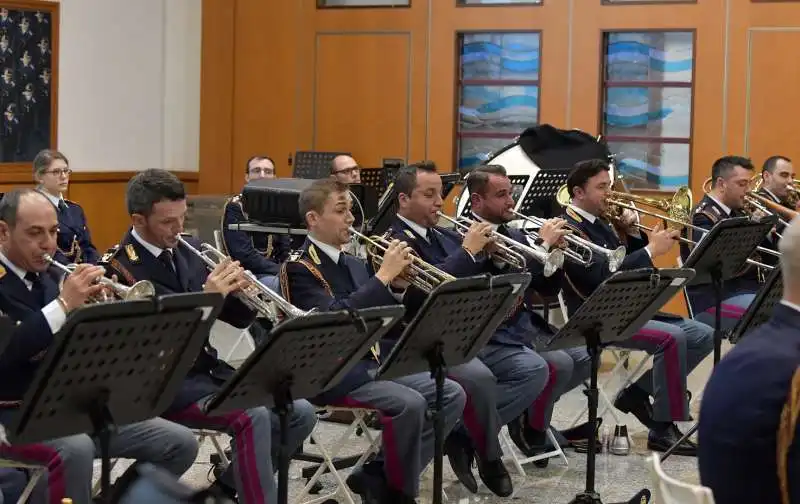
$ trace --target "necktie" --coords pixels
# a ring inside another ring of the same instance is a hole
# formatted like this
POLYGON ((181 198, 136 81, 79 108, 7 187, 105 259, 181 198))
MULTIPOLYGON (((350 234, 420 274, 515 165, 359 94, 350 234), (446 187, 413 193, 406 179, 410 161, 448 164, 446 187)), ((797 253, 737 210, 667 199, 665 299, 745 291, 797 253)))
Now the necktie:
POLYGON ((36 300, 39 306, 45 306, 45 294, 44 287, 39 274, 31 272, 27 272, 25 276, 26 280, 32 283, 32 287, 31 292, 36 300))
POLYGON ((165 249, 159 254, 158 258, 160 261, 170 272, 175 273, 176 271, 171 252, 165 249))
POLYGON ((65 213, 67 210, 67 206, 64 200, 59 200, 58 207, 59 214, 60 213, 65 213))

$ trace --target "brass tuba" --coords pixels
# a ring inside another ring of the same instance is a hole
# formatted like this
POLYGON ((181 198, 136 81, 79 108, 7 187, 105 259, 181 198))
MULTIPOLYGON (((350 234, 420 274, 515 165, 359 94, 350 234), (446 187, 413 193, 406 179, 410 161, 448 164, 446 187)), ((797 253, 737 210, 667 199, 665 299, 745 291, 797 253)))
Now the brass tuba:
MULTIPOLYGON (((455 280, 455 277, 433 266, 414 255, 412 258, 412 262, 401 276, 402 279, 408 282, 424 292, 429 293, 442 284, 449 281, 455 280)), ((387 250, 391 241, 385 236, 367 236, 350 227, 350 232, 361 240, 365 242, 367 258, 371 261, 375 270, 379 269, 383 259, 383 255, 387 250)))
MULTIPOLYGON (((130 287, 114 281, 106 277, 99 277, 97 282, 109 288, 117 299, 124 301, 129 301, 149 298, 155 296, 155 289, 152 283, 146 280, 139 281, 130 287)), ((65 273, 64 279, 68 275, 73 273, 77 265, 75 264, 64 265, 54 260, 54 258, 48 254, 44 254, 43 258, 53 266, 65 273)), ((93 299, 92 302, 105 302, 109 301, 103 292, 103 298, 99 299, 93 299)))

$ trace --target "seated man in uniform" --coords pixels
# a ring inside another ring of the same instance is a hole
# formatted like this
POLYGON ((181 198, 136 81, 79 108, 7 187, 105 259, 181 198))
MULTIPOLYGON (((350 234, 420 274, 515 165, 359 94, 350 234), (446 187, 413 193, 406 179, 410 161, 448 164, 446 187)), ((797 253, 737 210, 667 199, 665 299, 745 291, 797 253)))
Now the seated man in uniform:
POLYGON ((360 174, 360 167, 353 157, 346 155, 337 155, 331 162, 330 171, 333 178, 342 183, 348 185, 361 183, 360 174))
MULTIPOLYGON (((182 239, 199 250, 200 245, 190 236, 181 237, 187 208, 185 187, 172 173, 157 168, 137 173, 128 184, 126 198, 132 226, 117 246, 102 257, 101 264, 108 264, 107 274, 113 274, 122 282, 130 285, 140 280, 150 280, 154 285, 158 294, 201 292, 216 292, 226 297, 219 319, 240 328, 248 327, 256 315, 235 296, 247 282, 237 261, 224 260, 210 274, 205 263, 183 243, 182 239)), ((234 487, 240 503, 252 504, 276 501, 273 457, 277 458, 278 445, 271 440, 279 437, 279 417, 263 406, 224 414, 205 414, 202 408, 226 380, 233 375, 233 368, 217 357, 217 352, 207 341, 165 416, 188 427, 223 431, 232 436, 232 463, 217 481, 217 485, 231 494, 234 487)), ((289 449, 293 453, 312 431, 316 421, 315 409, 306 401, 295 401, 289 421, 289 449)))
MULTIPOLYGON (((692 212, 692 225, 709 230, 722 219, 747 216, 745 209, 746 202, 745 198, 750 188, 749 182, 754 168, 752 162, 747 158, 736 156, 725 156, 715 161, 712 167, 712 184, 710 192, 706 194, 692 212)), ((762 274, 756 266, 747 264, 737 276, 724 282, 723 287, 721 320, 723 329, 733 329, 751 303, 760 287, 762 274)), ((713 325, 716 313, 714 290, 712 284, 686 286, 688 298, 696 320, 713 325)), ((693 247, 681 242, 680 248, 682 261, 686 261, 693 247)), ((698 243, 704 236, 703 232, 692 229, 691 240, 698 243)), ((757 253, 752 257, 762 263, 762 256, 757 253)), ((761 245, 770 247, 769 239, 761 245)))
MULTIPOLYGON (((270 288, 277 292, 279 288, 278 279, 279 265, 287 259, 291 248, 289 235, 279 235, 249 232, 230 229, 230 225, 246 222, 241 201, 241 195, 237 195, 227 201, 225 205, 222 226, 223 243, 225 250, 233 260, 239 261, 243 268, 250 271, 270 288)), ((273 160, 266 156, 254 156, 248 160, 246 167, 245 182, 268 178, 275 178, 275 168, 273 160)))
POLYGON ((796 218, 787 228, 779 245, 783 278, 783 298, 773 309, 769 320, 748 333, 716 366, 706 386, 701 407, 699 427, 700 448, 698 458, 701 482, 712 490, 717 504, 762 503, 800 504, 800 424, 797 419, 800 408, 800 223, 796 218))
MULTIPOLYGON (((79 308, 89 299, 99 294, 103 288, 96 280, 104 274, 103 268, 82 263, 65 280, 61 291, 43 254, 55 254, 58 222, 54 206, 39 192, 29 189, 7 192, 0 203, 0 311, 18 323, 16 330, 7 339, 0 351, 0 424, 9 425, 18 413, 21 402, 57 332, 65 323, 69 313, 79 308)), ((47 471, 35 490, 32 502, 40 504, 58 503, 66 496, 77 502, 91 503, 91 487, 96 446, 90 435, 81 434, 34 444, 0 445, 0 458, 45 466, 47 471)), ((179 478, 194 462, 199 447, 191 431, 185 427, 160 418, 154 418, 146 421, 117 427, 111 441, 111 457, 131 458, 156 463, 179 478)))
MULTIPOLYGON (((350 231, 354 218, 351 212, 352 201, 346 185, 331 179, 322 179, 315 182, 300 194, 299 208, 307 223, 309 234, 301 250, 283 266, 281 277, 284 296, 301 309, 337 310, 358 309, 398 304, 406 288, 399 283, 399 277, 411 262, 410 250, 404 242, 393 241, 386 252, 379 270, 371 278, 365 262, 343 252, 342 247, 350 241, 350 231)), ((320 404, 375 408, 380 412, 383 429, 383 447, 381 460, 369 463, 347 478, 347 483, 366 503, 413 502, 418 495, 420 475, 434 456, 433 420, 426 417, 426 411, 435 403, 435 385, 429 373, 420 373, 389 381, 374 381, 374 375, 379 355, 388 355, 392 341, 381 341, 380 352, 372 351, 340 383, 313 401, 320 404)), ((444 390, 445 432, 450 431, 462 414, 466 399, 463 391, 457 383, 446 379, 444 390)))
MULTIPOLYGON (((539 352, 549 366, 549 378, 544 390, 525 413, 509 424, 509 431, 514 442, 526 455, 532 456, 543 449, 555 402, 565 393, 580 385, 590 374, 590 358, 584 346, 560 351, 539 352)), ((547 220, 538 232, 539 238, 537 243, 521 231, 507 226, 515 217, 511 211, 514 207, 511 184, 504 167, 497 165, 488 165, 475 168, 467 178, 473 220, 490 223, 494 231, 525 245, 542 247, 547 250, 559 243, 567 232, 562 219, 547 220)), ((508 320, 498 331, 497 341, 513 345, 522 343, 536 350, 544 338, 553 334, 548 322, 526 305, 517 314, 514 320, 508 320)), ((543 265, 531 257, 527 257, 527 271, 533 275, 527 296, 551 297, 559 293, 563 279, 563 270, 559 269, 549 277, 545 277, 543 265)), ((589 430, 582 427, 583 439, 588 438, 589 430)))
MULTIPOLYGON (((502 324, 475 360, 448 370, 449 376, 463 386, 468 397, 464 420, 448 437, 445 448, 452 467, 461 482, 473 493, 477 492, 477 484, 471 470, 472 461, 476 458, 480 477, 493 492, 501 496, 509 496, 513 491, 512 482, 501 459, 502 453, 498 438, 499 429, 523 413, 542 392, 548 379, 548 366, 544 359, 521 341, 509 341, 507 337, 508 330, 516 330, 514 316, 509 315, 511 329, 502 324)), ((394 238, 406 240, 423 260, 456 277, 466 277, 497 270, 486 252, 487 245, 491 247, 491 224, 475 222, 465 236, 437 226, 442 203, 442 181, 433 163, 425 162, 403 168, 398 172, 394 185, 399 201, 399 211, 388 233, 394 238)))
POLYGON ((794 184, 795 174, 791 160, 784 156, 776 155, 768 158, 764 163, 762 169, 762 186, 757 193, 792 210, 796 210, 797 195, 790 189, 794 184))
POLYGON ((37 184, 37 189, 44 194, 56 209, 59 223, 57 242, 57 251, 54 258, 63 264, 76 263, 85 263, 96 264, 99 257, 98 253, 92 241, 85 215, 81 206, 76 203, 63 198, 63 193, 67 190, 71 172, 67 158, 61 152, 47 149, 38 153, 34 159, 33 166, 34 178, 37 184))
MULTIPOLYGON (((621 391, 614 403, 615 407, 626 413, 632 413, 649 429, 648 450, 665 451, 681 438, 682 434, 674 422, 690 420, 687 386, 687 376, 713 349, 713 329, 705 324, 673 315, 659 314, 620 346, 645 351, 654 356, 653 367, 634 383, 621 391), (650 396, 655 400, 651 407, 650 396)), ((604 248, 614 249, 623 244, 621 236, 626 240, 627 254, 620 269, 654 268, 653 259, 669 252, 675 243, 678 231, 655 230, 649 238, 636 228, 636 214, 631 211, 624 212, 614 228, 606 219, 611 181, 608 163, 602 160, 590 160, 576 164, 567 181, 571 202, 564 215, 568 225, 584 238, 604 248)), ((606 258, 596 255, 588 268, 568 261, 564 263, 566 278, 564 294, 570 315, 611 275, 606 258)), ((687 439, 674 453, 695 456, 697 446, 687 439)))

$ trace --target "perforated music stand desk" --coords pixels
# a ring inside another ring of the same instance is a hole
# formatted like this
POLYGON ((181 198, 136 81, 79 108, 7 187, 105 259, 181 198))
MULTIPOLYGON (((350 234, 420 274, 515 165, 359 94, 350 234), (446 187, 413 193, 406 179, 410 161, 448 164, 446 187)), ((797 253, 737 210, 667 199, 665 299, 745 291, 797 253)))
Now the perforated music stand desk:
POLYGON ((401 305, 346 312, 322 312, 291 319, 274 327, 267 341, 256 349, 205 407, 206 412, 215 414, 261 406, 275 407, 280 419, 280 444, 278 502, 284 504, 288 501, 288 472, 290 456, 288 449, 288 418, 293 400, 314 397, 340 382, 351 369, 388 330, 403 317, 404 309, 401 305))
MULTIPOLYGON (((601 350, 603 346, 628 339, 637 331, 676 293, 695 275, 690 269, 641 269, 615 273, 601 284, 569 319, 565 326, 557 333, 549 338, 545 346, 546 351, 585 346, 591 358, 590 386, 588 392, 590 436, 587 455, 586 490, 570 502, 577 503, 600 503, 600 496, 594 491, 596 454, 593 448, 596 443, 598 396, 597 383, 601 350)), ((635 498, 649 500, 650 492, 644 488, 635 498)))
POLYGON ((155 418, 166 410, 193 363, 208 334, 199 327, 208 327, 221 310, 223 299, 219 294, 174 294, 165 309, 160 299, 88 305, 72 313, 64 326, 56 335, 33 382, 26 393, 21 408, 7 433, 13 444, 28 444, 84 433, 91 433, 99 439, 102 463, 102 494, 104 499, 109 499, 110 477, 110 444, 113 427, 155 418))
POLYGON ((740 319, 733 331, 729 339, 732 344, 736 344, 750 332, 770 319, 776 304, 778 304, 782 297, 783 289, 782 272, 779 264, 774 269, 766 279, 764 284, 746 311, 740 319))
POLYGON ((551 218, 561 213, 561 207, 557 204, 556 199, 559 188, 566 183, 568 176, 572 169, 555 169, 553 170, 540 170, 533 179, 529 188, 522 198, 517 206, 516 211, 527 216, 538 216, 544 218, 551 218))
POLYGON ((400 337, 379 369, 377 377, 386 380, 422 372, 430 371, 436 385, 436 398, 434 422, 435 451, 434 456, 434 485, 433 504, 440 504, 442 497, 442 476, 444 429, 444 419, 442 414, 444 381, 447 368, 463 364, 476 356, 505 318, 517 297, 521 296, 531 279, 530 273, 495 276, 484 276, 458 279, 444 283, 431 292, 422 306, 400 337))

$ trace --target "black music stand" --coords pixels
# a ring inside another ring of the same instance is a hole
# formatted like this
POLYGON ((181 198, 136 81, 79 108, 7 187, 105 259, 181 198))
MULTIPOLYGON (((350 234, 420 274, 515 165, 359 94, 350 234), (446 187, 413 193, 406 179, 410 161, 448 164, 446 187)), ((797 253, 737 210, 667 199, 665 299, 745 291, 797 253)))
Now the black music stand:
POLYGON ((316 151, 296 151, 294 158, 293 178, 312 179, 319 179, 326 178, 331 175, 331 163, 338 155, 350 155, 350 152, 316 151))
POLYGON ((556 196, 560 187, 565 184, 572 169, 564 169, 540 170, 534 178, 528 190, 518 205, 516 211, 527 216, 538 216, 542 218, 550 218, 561 214, 563 210, 556 200, 556 196))
MULTIPOLYGON (((586 345, 591 361, 590 387, 587 391, 590 432, 587 457, 586 489, 572 500, 570 504, 598 504, 602 502, 595 490, 596 453, 593 448, 597 441, 598 378, 600 355, 603 346, 628 339, 637 331, 685 284, 694 276, 694 271, 686 269, 642 269, 638 270, 617 272, 603 282, 569 319, 566 325, 546 342, 546 350, 550 351, 586 345)), ((629 503, 647 502, 650 498, 650 491, 643 488, 629 503)))
POLYGON ((181 308, 176 304, 164 311, 159 299, 89 305, 74 312, 56 335, 8 433, 10 442, 17 444, 34 443, 89 432, 99 440, 102 464, 101 486, 103 500, 109 499, 110 479, 110 442, 114 427, 146 420, 160 415, 168 408, 208 335, 206 328, 216 318, 224 300, 219 294, 175 294, 184 301, 181 308))
POLYGON ((766 279, 764 284, 734 329, 729 339, 732 344, 736 344, 750 332, 770 319, 774 308, 781 300, 783 291, 782 272, 778 264, 766 279))
POLYGON ((442 413, 444 381, 447 373, 447 367, 460 365, 474 358, 483 347, 506 316, 518 296, 522 295, 531 278, 529 274, 510 274, 492 277, 486 276, 458 279, 444 283, 432 291, 380 367, 377 377, 381 379, 391 379, 429 370, 436 385, 435 407, 433 413, 435 447, 433 504, 442 503, 444 424, 444 418, 442 413))
MULTIPOLYGON (((714 351, 713 362, 715 367, 721 358, 721 344, 723 337, 721 311, 724 281, 733 278, 768 234, 778 220, 773 216, 757 221, 744 217, 729 218, 719 221, 700 241, 694 248, 684 264, 685 268, 695 269, 696 275, 689 285, 712 285, 714 290, 715 310, 714 335, 714 351)), ((665 461, 679 446, 696 432, 699 424, 695 423, 693 427, 661 456, 661 462, 665 461)))
POLYGON ((278 503, 285 504, 288 500, 288 473, 290 457, 288 450, 288 418, 293 400, 314 397, 337 384, 385 333, 403 317, 404 308, 399 305, 348 312, 314 313, 279 324, 271 332, 267 342, 257 348, 205 408, 207 413, 220 413, 266 405, 275 409, 280 419, 280 451, 278 474, 278 503))

